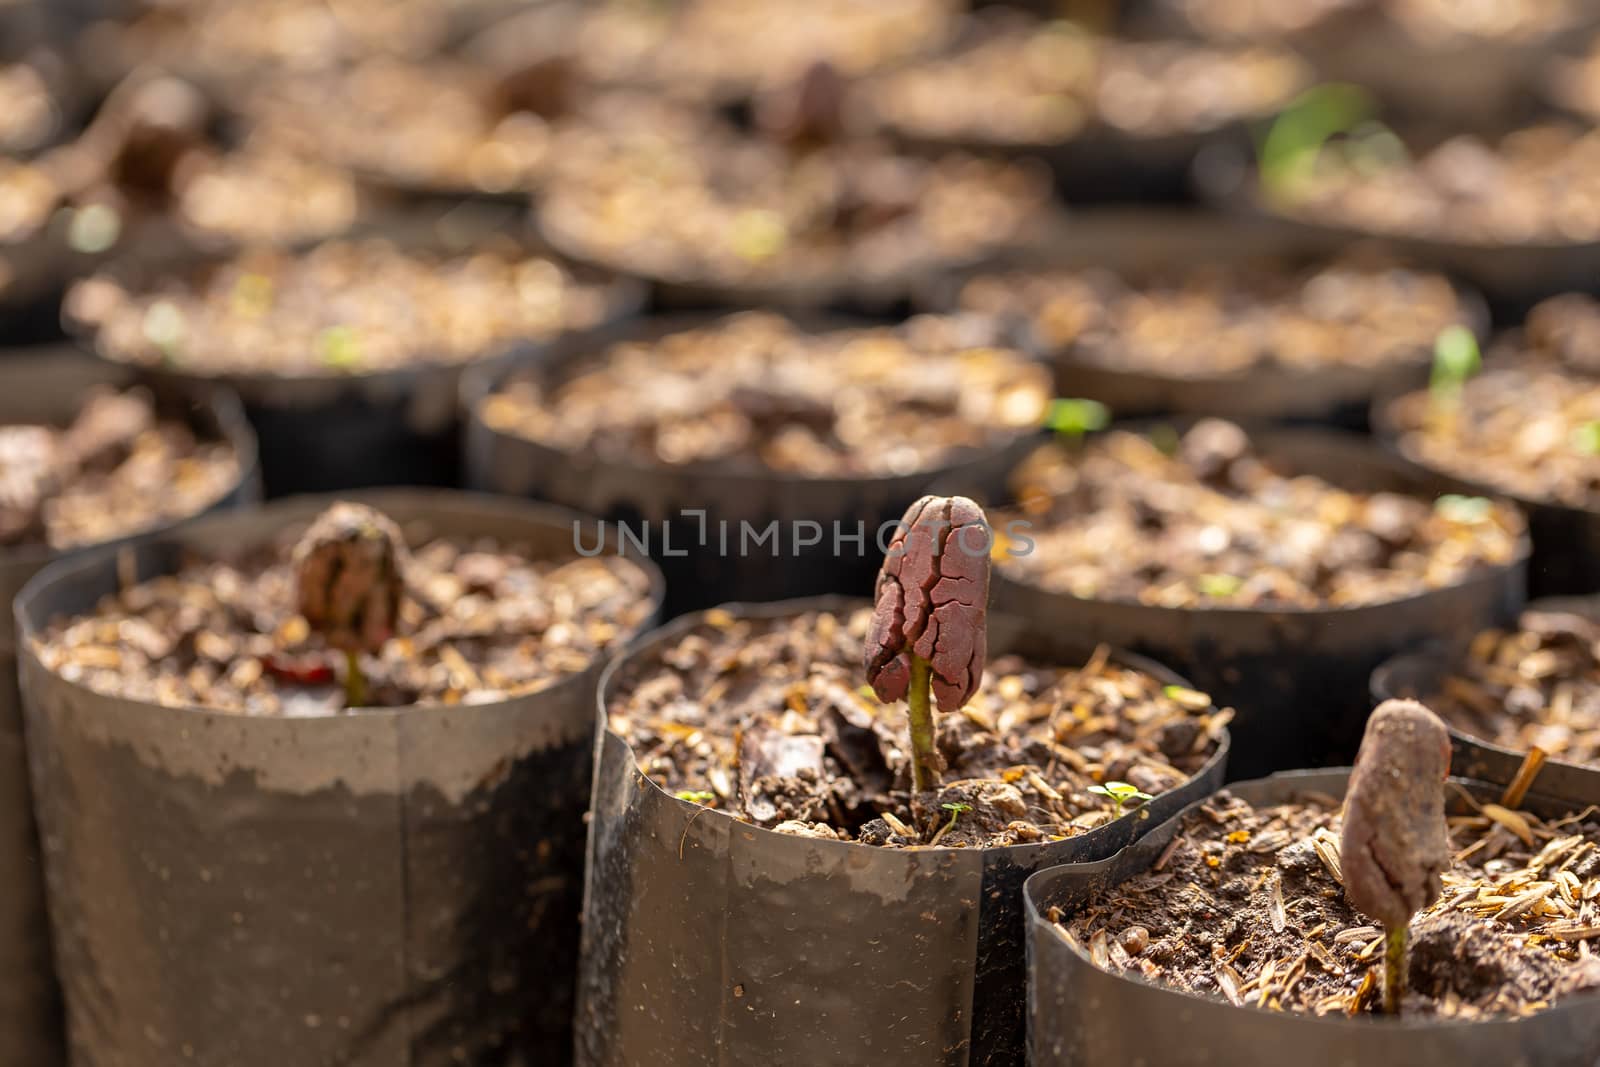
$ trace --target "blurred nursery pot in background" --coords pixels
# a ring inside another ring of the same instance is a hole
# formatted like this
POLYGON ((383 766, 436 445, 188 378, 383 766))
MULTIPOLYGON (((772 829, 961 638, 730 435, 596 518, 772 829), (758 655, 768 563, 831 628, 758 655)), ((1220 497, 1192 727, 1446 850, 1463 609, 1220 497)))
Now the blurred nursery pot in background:
POLYGON ((34 781, 75 1064, 165 1067, 180 1048, 201 1062, 248 1066, 335 1062, 358 1065, 560 1062, 568 1055, 584 832, 592 759, 594 688, 606 650, 645 628, 661 601, 660 575, 644 560, 575 558, 571 512, 442 491, 388 490, 350 496, 389 515, 410 540, 405 605, 381 654, 361 653, 370 706, 344 711, 339 659, 297 615, 288 567, 268 564, 267 546, 315 518, 334 498, 298 498, 54 567, 17 599, 29 735, 37 744, 34 781))
POLYGON ((1530 602, 1513 625, 1460 635, 1391 658, 1373 673, 1371 687, 1374 699, 1409 698, 1421 700, 1438 713, 1451 731, 1456 773, 1500 786, 1515 781, 1532 749, 1539 749, 1539 789, 1560 795, 1585 796, 1600 773, 1600 599, 1590 598, 1546 598, 1530 602))
MULTIPOLYGON (((171 454, 155 443, 161 428, 145 423, 148 407, 103 404, 112 394, 122 401, 131 394, 105 393, 92 414, 84 405, 98 391, 126 385, 130 375, 82 357, 68 347, 8 352, 0 362, 0 450, 4 455, 7 504, 1 509, 0 594, 7 604, 31 577, 54 560, 131 534, 161 529, 202 512, 235 508, 258 499, 259 483, 254 439, 234 396, 214 389, 197 400, 157 397, 156 417, 189 427, 198 440, 187 446, 175 441, 171 454), (40 427, 62 430, 76 423, 79 429, 51 438, 40 427)), ((21 698, 17 686, 17 635, 9 609, 0 621, 0 873, 0 971, 8 976, 0 985, 0 1062, 46 1066, 62 1062, 63 1053, 36 832, 28 788, 21 698)))
POLYGON ((506 364, 519 352, 571 330, 587 330, 635 312, 644 297, 636 284, 565 268, 489 225, 494 215, 485 215, 480 224, 452 219, 399 225, 294 251, 255 250, 180 268, 132 262, 75 285, 64 307, 67 321, 103 359, 137 367, 145 376, 190 386, 221 381, 238 390, 260 438, 267 495, 385 485, 457 485, 460 475, 459 380, 468 365, 506 364))
POLYGON ((1533 308, 1523 326, 1498 337, 1481 359, 1475 349, 1461 352, 1450 367, 1437 363, 1429 388, 1377 397, 1371 422, 1386 447, 1419 468, 1455 483, 1462 492, 1503 495, 1515 500, 1528 515, 1534 548, 1529 570, 1530 592, 1537 597, 1600 592, 1600 302, 1576 292, 1550 298, 1533 308))
POLYGON ((1368 676, 1385 658, 1420 641, 1508 620, 1521 605, 1528 547, 1522 518, 1509 506, 1456 497, 1438 504, 1439 484, 1353 435, 1310 428, 1243 428, 1213 418, 1189 424, 1140 423, 1042 447, 1010 473, 1007 505, 989 512, 1002 532, 1014 519, 1028 520, 1027 541, 1001 545, 995 568, 995 610, 1026 622, 1031 644, 1105 642, 1172 664, 1222 705, 1237 708, 1233 767, 1239 776, 1351 759, 1367 713, 1368 676))
POLYGON ((1364 430, 1374 396, 1423 383, 1437 333, 1450 325, 1464 325, 1481 334, 1489 325, 1482 299, 1435 273, 1414 269, 1376 249, 1351 249, 1264 223, 1148 209, 1110 209, 1077 219, 974 268, 937 276, 917 293, 924 311, 972 314, 992 322, 1006 341, 1051 362, 1058 395, 1098 400, 1122 417, 1176 413, 1306 421, 1364 430))
POLYGON ((867 589, 883 556, 883 532, 932 482, 959 475, 964 484, 994 485, 1034 440, 1050 394, 1046 369, 1014 350, 986 347, 988 334, 952 321, 924 318, 897 328, 849 320, 787 319, 767 311, 732 315, 649 318, 554 344, 506 374, 487 368, 466 376, 462 403, 469 413, 468 482, 472 488, 549 500, 613 521, 610 534, 648 538, 648 550, 668 574, 669 615, 732 600, 762 600, 867 589))

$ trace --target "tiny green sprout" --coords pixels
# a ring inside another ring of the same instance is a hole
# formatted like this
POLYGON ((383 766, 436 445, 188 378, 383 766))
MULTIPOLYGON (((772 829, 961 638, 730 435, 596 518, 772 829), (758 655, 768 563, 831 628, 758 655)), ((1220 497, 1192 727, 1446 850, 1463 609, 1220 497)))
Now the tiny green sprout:
POLYGON ((950 812, 949 821, 942 825, 930 840, 929 845, 937 845, 942 838, 954 828, 960 815, 972 810, 972 805, 963 802, 941 803, 942 808, 950 812))
POLYGON ((1092 399, 1076 398, 1056 398, 1050 405, 1044 423, 1045 427, 1075 443, 1088 433, 1104 429, 1110 422, 1111 414, 1106 405, 1092 399))
POLYGON ((1466 381, 1481 369, 1482 363, 1478 342, 1473 332, 1465 326, 1453 325, 1440 332, 1434 344, 1434 357, 1430 379, 1430 389, 1436 398, 1453 401, 1459 394, 1466 381))
POLYGON ((1583 453, 1594 456, 1600 456, 1600 420, 1592 420, 1582 424, 1575 428, 1572 434, 1572 441, 1575 448, 1583 453))
POLYGON ((1089 792, 1109 798, 1114 803, 1114 817, 1119 818, 1124 814, 1124 807, 1130 801, 1136 800, 1142 804, 1154 800, 1153 796, 1128 783, 1119 781, 1111 781, 1101 785, 1089 786, 1089 792))
POLYGON ((1452 494, 1446 494, 1439 497, 1435 505, 1436 512, 1449 521, 1462 524, 1476 524, 1485 521, 1490 517, 1493 505, 1487 498, 1452 494))
POLYGON ((1261 142, 1258 153, 1258 167, 1263 191, 1276 199, 1292 199, 1303 181, 1311 175, 1327 142, 1336 136, 1376 126, 1371 120, 1374 104, 1371 95, 1357 85, 1331 83, 1312 87, 1293 100, 1278 116, 1261 142))
POLYGON ((707 791, 683 790, 674 794, 677 799, 699 804, 710 804, 717 798, 713 792, 707 791))
POLYGON ((360 340, 355 330, 347 326, 340 325, 326 328, 318 334, 316 341, 319 356, 326 365, 338 369, 351 369, 360 363, 362 356, 360 340))
POLYGON ((1244 579, 1233 575, 1217 573, 1209 573, 1198 576, 1197 583, 1200 591, 1209 598, 1226 599, 1235 595, 1244 585, 1244 579))

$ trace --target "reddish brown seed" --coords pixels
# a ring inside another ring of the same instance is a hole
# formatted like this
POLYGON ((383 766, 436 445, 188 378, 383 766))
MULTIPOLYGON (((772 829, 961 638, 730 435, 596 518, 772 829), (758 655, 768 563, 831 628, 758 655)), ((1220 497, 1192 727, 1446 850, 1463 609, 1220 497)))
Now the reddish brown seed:
POLYGON ((1389 700, 1378 707, 1369 719, 1348 788, 1341 842, 1341 863, 1346 897, 1352 906, 1391 929, 1405 925, 1414 914, 1436 900, 1441 890, 1441 877, 1452 861, 1445 815, 1444 782, 1449 773, 1450 743, 1446 727, 1430 710, 1414 700, 1389 700))
POLYGON ((343 502, 332 505, 313 522, 296 546, 293 555, 300 613, 331 647, 347 651, 378 652, 394 632, 404 585, 405 545, 398 527, 387 516, 365 505, 343 502))
POLYGON ((931 689, 940 710, 956 711, 970 699, 981 681, 986 658, 986 612, 988 595, 990 533, 981 508, 969 498, 926 496, 911 505, 890 545, 878 578, 875 613, 866 644, 866 676, 879 698, 888 703, 906 698, 913 654, 931 664, 931 689))

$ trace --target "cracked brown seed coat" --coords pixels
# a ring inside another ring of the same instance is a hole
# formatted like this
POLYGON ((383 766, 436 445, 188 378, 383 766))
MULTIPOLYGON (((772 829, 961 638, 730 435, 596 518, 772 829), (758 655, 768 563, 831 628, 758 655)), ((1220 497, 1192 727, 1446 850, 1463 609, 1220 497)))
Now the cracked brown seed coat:
POLYGON ((404 584, 403 572, 406 550, 400 530, 391 519, 369 506, 340 501, 327 509, 312 523, 295 547, 293 561, 297 584, 299 610, 315 632, 321 633, 329 646, 346 651, 378 652, 395 631, 404 584))
POLYGON ((1441 877, 1452 861, 1445 815, 1444 782, 1449 773, 1450 745, 1448 732, 1442 722, 1423 705, 1413 700, 1389 700, 1380 705, 1369 719, 1348 788, 1341 842, 1341 862, 1346 898, 1352 906, 1393 930, 1408 923, 1413 915, 1437 899, 1441 891, 1441 877))
POLYGON ((878 578, 874 617, 866 641, 866 672, 878 699, 891 703, 905 698, 909 687, 913 654, 931 664, 931 688, 939 710, 956 712, 973 696, 981 680, 986 659, 986 615, 989 579, 989 532, 982 509, 968 498, 925 496, 908 509, 890 546, 878 578))

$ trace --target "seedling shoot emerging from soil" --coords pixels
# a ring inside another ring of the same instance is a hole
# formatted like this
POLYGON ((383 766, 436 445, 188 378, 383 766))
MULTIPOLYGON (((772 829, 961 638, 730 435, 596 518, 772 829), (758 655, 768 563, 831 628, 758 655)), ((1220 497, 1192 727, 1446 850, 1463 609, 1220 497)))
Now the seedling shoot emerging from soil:
POLYGON ((1471 330, 1456 324, 1441 331, 1435 341, 1429 388, 1429 415, 1433 430, 1447 435, 1453 432, 1465 385, 1481 369, 1482 361, 1477 339, 1471 330))
POLYGON ((1057 398, 1051 404, 1045 419, 1045 426, 1070 443, 1080 442, 1086 434, 1104 429, 1110 424, 1110 412, 1106 405, 1090 399, 1070 398, 1057 398))
POLYGON ((1098 785, 1090 786, 1088 792, 1109 798, 1114 804, 1114 818, 1120 818, 1124 813, 1124 808, 1129 801, 1137 800, 1141 805, 1152 800, 1153 796, 1128 783, 1119 781, 1113 781, 1098 785))
POLYGON ((1368 91, 1351 84, 1331 83, 1312 87, 1295 99, 1276 119, 1258 149, 1258 168, 1262 189, 1269 198, 1283 202, 1296 200, 1303 186, 1315 173, 1323 154, 1335 138, 1345 138, 1342 148, 1344 166, 1365 170, 1378 169, 1405 153, 1394 133, 1373 119, 1374 101, 1368 91))
POLYGON ((314 632, 321 634, 328 645, 345 653, 346 662, 345 686, 347 707, 363 707, 368 697, 359 654, 379 652, 395 631, 404 584, 405 545, 397 525, 385 515, 365 505, 339 501, 322 513, 311 525, 294 548, 293 559, 299 610, 314 632))
POLYGON ((888 704, 903 699, 908 703, 913 793, 936 789, 943 765, 935 743, 933 704, 946 713, 958 711, 976 692, 985 666, 990 533, 981 508, 969 498, 925 496, 910 507, 889 547, 877 581, 875 612, 864 649, 867 678, 878 698, 888 704))
POLYGON ((1437 404, 1453 406, 1458 400, 1464 384, 1481 369, 1482 363, 1477 338, 1470 329, 1456 324, 1443 330, 1435 340, 1434 357, 1430 378, 1430 389, 1437 404))
POLYGON ((1405 990, 1408 929, 1411 917, 1440 897, 1442 875, 1452 862, 1445 815, 1444 783, 1449 771, 1450 745, 1447 729, 1433 713, 1415 700, 1389 700, 1380 705, 1369 719, 1347 792, 1339 858, 1346 898, 1354 908, 1382 923, 1386 931, 1383 982, 1383 1011, 1398 1015, 1405 990))

